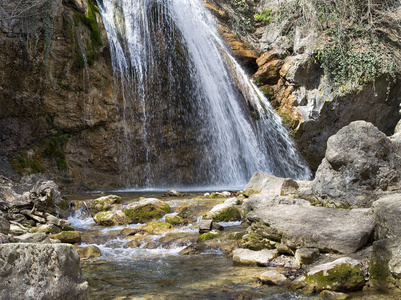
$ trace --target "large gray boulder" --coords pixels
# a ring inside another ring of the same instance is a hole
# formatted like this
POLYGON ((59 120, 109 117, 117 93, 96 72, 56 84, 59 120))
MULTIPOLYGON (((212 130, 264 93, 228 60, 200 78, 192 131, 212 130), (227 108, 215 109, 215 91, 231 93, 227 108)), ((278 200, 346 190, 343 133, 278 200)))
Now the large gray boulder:
POLYGON ((66 244, 41 244, 21 243, 19 244, 0 244, 0 299, 27 299, 36 300, 41 299, 80 300, 89 299, 87 291, 88 287, 87 282, 83 281, 80 268, 80 258, 73 246, 66 244))
POLYGON ((381 197, 376 201, 372 204, 372 209, 374 213, 376 223, 374 236, 375 240, 379 240, 388 238, 401 237, 401 224, 400 220, 401 212, 401 193, 396 193, 394 194, 389 194, 381 197))
POLYGON ((284 178, 276 177, 272 175, 265 173, 261 173, 255 172, 243 192, 244 195, 249 196, 253 194, 263 194, 284 195, 293 194, 297 192, 298 188, 298 184, 293 180, 289 178, 284 178))
POLYGON ((370 123, 363 121, 356 121, 338 131, 338 133, 330 137, 327 143, 327 148, 325 156, 317 171, 313 184, 313 191, 319 201, 329 206, 346 208, 353 207, 370 207, 376 196, 384 191, 400 190, 400 174, 401 166, 400 161, 399 144, 396 138, 392 139, 389 138, 370 123))
MULTIPOLYGON (((268 238, 273 239, 286 245, 291 248, 317 248, 323 252, 354 253, 368 242, 374 228, 374 217, 369 209, 354 209, 352 210, 321 207, 316 207, 309 205, 305 201, 288 197, 286 201, 284 197, 269 199, 269 195, 252 195, 242 206, 248 222, 252 223, 251 227, 258 224, 263 224, 264 228, 261 231, 271 234, 268 238)), ((254 232, 259 232, 256 228, 254 232)))

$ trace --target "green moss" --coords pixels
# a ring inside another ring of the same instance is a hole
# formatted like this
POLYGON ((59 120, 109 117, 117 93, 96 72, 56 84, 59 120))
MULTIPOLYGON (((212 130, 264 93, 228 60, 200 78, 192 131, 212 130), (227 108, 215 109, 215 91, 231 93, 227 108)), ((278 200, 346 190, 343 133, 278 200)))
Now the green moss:
POLYGON ((242 248, 247 248, 252 250, 257 251, 265 249, 270 249, 273 247, 272 246, 268 239, 257 233, 253 231, 249 233, 245 235, 244 234, 240 244, 242 248))
POLYGON ((331 269, 326 271, 321 271, 311 275, 306 274, 305 278, 305 282, 309 285, 314 285, 322 289, 327 289, 327 287, 342 286, 346 291, 348 286, 350 290, 355 290, 355 287, 359 288, 363 287, 365 281, 363 273, 360 266, 352 266, 348 264, 344 263, 339 265, 335 266, 331 269))
POLYGON ((141 223, 149 221, 149 220, 158 219, 170 211, 170 207, 169 205, 165 203, 162 208, 158 208, 156 207, 152 204, 145 205, 134 209, 128 209, 128 208, 124 210, 125 215, 134 223, 141 223))
POLYGON ((221 235, 221 232, 217 230, 213 230, 215 231, 205 233, 199 236, 197 240, 199 242, 201 242, 213 239, 216 237, 221 235))
POLYGON ((113 212, 109 211, 105 212, 100 212, 98 213, 93 217, 96 223, 100 225, 107 226, 113 226, 115 223, 113 218, 114 214, 113 212))
POLYGON ((31 174, 42 173, 46 170, 45 169, 42 164, 41 160, 40 155, 36 154, 33 156, 29 156, 26 154, 22 152, 18 153, 15 157, 11 159, 11 164, 14 170, 18 172, 21 175, 31 174))
POLYGON ((241 217, 240 213, 237 208, 231 207, 227 207, 229 208, 224 209, 218 213, 212 216, 213 221, 218 222, 223 222, 236 221, 241 219, 241 217))
POLYGON ((238 241, 242 239, 245 233, 246 232, 238 232, 234 233, 230 233, 228 237, 230 241, 231 240, 235 240, 238 241))
POLYGON ((180 225, 184 223, 184 221, 181 217, 177 216, 167 216, 166 218, 166 222, 170 223, 172 225, 180 225))
POLYGON ((68 200, 65 200, 65 199, 61 201, 60 202, 58 205, 58 207, 62 210, 66 210, 70 207, 69 206, 68 200))
POLYGON ((141 230, 150 234, 161 234, 171 229, 172 225, 168 223, 159 221, 153 221, 148 223, 141 229, 141 230))
POLYGON ((68 165, 66 161, 66 155, 64 151, 64 149, 68 139, 68 135, 66 134, 60 134, 62 135, 55 136, 47 140, 45 140, 45 147, 43 151, 43 156, 46 158, 53 159, 56 164, 57 168, 60 170, 64 170, 68 168, 68 165))
POLYGON ((75 228, 74 228, 71 226, 64 226, 62 229, 62 231, 76 231, 75 228))

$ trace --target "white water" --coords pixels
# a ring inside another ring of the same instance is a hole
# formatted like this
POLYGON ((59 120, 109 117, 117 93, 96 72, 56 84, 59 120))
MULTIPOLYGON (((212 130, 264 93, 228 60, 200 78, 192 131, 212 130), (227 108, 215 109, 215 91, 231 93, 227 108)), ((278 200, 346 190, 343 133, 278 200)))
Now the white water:
POLYGON ((121 171, 128 187, 142 188, 195 186, 223 186, 242 187, 247 183, 254 172, 265 172, 279 176, 309 180, 310 172, 300 158, 291 139, 267 100, 250 81, 244 72, 230 55, 215 29, 215 22, 200 0, 103 0, 99 6, 109 40, 115 78, 123 99, 118 118, 125 126, 120 145, 120 165, 124 166, 121 171), (259 120, 254 120, 247 105, 252 105, 259 115, 259 120), (177 146, 177 138, 183 144, 182 149, 177 146), (138 121, 143 125, 138 128, 138 121))

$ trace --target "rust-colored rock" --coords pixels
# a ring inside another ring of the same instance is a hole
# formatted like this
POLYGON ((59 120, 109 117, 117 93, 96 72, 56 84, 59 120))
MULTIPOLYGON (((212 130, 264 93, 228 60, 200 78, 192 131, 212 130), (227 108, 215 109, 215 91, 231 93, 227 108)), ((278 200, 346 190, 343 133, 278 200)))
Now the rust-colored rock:
POLYGON ((279 73, 280 69, 284 62, 283 60, 277 59, 264 64, 262 67, 261 66, 258 70, 253 76, 253 79, 259 84, 273 84, 277 82, 279 78, 279 73))

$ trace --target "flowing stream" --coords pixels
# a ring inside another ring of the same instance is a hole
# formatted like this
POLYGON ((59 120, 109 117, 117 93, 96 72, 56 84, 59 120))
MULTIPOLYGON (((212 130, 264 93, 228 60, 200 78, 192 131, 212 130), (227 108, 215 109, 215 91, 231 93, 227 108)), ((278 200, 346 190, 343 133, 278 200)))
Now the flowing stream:
POLYGON ((268 101, 257 89, 232 57, 217 32, 215 21, 204 7, 201 0, 103 0, 98 3, 108 36, 116 85, 122 100, 117 118, 122 126, 119 155, 122 179, 126 186, 134 188, 144 188, 207 186, 243 187, 255 171, 299 179, 308 179, 311 173, 296 151, 294 144, 268 101))

